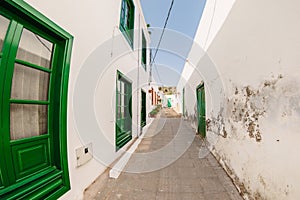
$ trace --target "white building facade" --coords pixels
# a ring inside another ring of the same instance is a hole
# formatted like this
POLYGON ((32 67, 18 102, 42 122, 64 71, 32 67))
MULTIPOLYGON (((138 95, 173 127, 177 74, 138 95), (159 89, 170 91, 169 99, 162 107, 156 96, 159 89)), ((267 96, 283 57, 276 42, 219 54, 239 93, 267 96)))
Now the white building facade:
POLYGON ((149 91, 149 69, 150 53, 148 49, 150 38, 139 0, 97 1, 80 2, 74 1, 43 1, 29 0, 23 1, 1 1, 0 22, 1 94, 1 151, 0 178, 0 198, 39 198, 82 199, 84 190, 118 158, 123 154, 133 141, 145 131, 145 126, 151 122, 147 114, 156 106, 151 103, 151 97, 149 91))

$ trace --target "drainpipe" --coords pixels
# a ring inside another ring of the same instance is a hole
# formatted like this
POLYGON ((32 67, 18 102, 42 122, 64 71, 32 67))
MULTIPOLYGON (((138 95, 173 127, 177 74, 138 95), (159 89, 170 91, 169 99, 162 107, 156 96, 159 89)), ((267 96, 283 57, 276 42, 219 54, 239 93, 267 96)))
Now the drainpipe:
POLYGON ((140 92, 139 83, 139 77, 140 61, 140 15, 139 13, 138 20, 138 62, 137 79, 137 117, 136 121, 137 125, 137 137, 141 136, 140 135, 139 131, 140 127, 139 122, 139 103, 140 105, 139 98, 139 93, 140 95, 139 90, 140 92))

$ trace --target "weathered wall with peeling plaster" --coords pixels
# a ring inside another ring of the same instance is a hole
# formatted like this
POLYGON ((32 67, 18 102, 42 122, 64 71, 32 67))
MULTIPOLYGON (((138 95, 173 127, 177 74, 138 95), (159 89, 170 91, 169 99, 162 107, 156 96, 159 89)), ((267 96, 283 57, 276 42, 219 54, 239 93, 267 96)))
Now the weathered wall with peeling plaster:
POLYGON ((300 161, 299 157, 300 145, 300 63, 300 2, 295 0, 287 1, 280 0, 276 1, 242 0, 235 2, 223 25, 210 45, 205 56, 200 58, 196 68, 186 83, 186 113, 193 126, 197 125, 195 96, 197 85, 203 80, 205 84, 207 107, 206 113, 207 117, 207 139, 211 144, 212 151, 224 166, 244 195, 251 199, 298 199, 300 195, 300 161), (215 67, 219 75, 213 75, 208 72, 215 67))

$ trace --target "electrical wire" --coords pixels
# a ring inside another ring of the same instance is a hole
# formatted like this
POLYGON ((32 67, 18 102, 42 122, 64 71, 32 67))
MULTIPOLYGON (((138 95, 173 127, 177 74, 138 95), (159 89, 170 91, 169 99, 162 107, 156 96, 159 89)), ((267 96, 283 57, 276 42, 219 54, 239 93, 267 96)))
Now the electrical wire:
POLYGON ((157 46, 153 57, 151 62, 149 63, 153 63, 154 62, 158 51, 163 37, 168 21, 170 16, 171 12, 174 2, 174 0, 172 0, 167 16, 166 20, 165 21, 165 22, 160 38, 157 46))
POLYGON ((155 63, 154 67, 157 74, 157 76, 159 80, 159 81, 162 85, 163 86, 164 85, 162 81, 159 73, 157 67, 157 65, 154 60, 154 65, 155 63))

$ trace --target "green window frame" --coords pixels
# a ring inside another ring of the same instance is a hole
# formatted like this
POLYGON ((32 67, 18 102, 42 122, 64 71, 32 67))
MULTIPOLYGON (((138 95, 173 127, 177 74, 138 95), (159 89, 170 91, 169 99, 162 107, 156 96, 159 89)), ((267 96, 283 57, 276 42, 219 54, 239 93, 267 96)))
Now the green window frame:
POLYGON ((130 141, 132 138, 132 81, 119 71, 117 71, 116 88, 116 128, 115 126, 116 132, 115 138, 116 146, 116 151, 117 151, 130 141))
POLYGON ((0 5, 0 17, 8 21, 9 23, 0 46, 0 162, 0 199, 57 199, 70 189, 67 153, 67 101, 70 58, 72 49, 73 37, 28 4, 21 0, 3 0, 0 5), (29 33, 38 43, 50 52, 50 57, 47 63, 43 56, 39 56, 25 48, 36 48, 28 38, 29 33), (22 129, 19 120, 24 120, 22 129), (47 47, 46 42, 51 43, 51 48, 47 47), (32 116, 32 112, 36 113, 34 121, 32 116), (38 92, 37 98, 31 94, 38 92), (36 82, 36 73, 40 82, 36 82), (33 57, 40 59, 38 63, 33 57), (37 126, 38 133, 34 133, 37 126), (24 39, 27 45, 23 44, 24 39), (19 85, 22 79, 22 86, 19 85))
POLYGON ((146 68, 147 64, 147 45, 146 38, 143 30, 142 32, 142 60, 141 58, 143 68, 144 68, 146 72, 147 70, 147 66, 146 68))
POLYGON ((135 9, 134 4, 132 0, 122 0, 121 7, 120 21, 120 25, 119 28, 128 42, 132 49, 133 49, 134 37, 134 19, 135 9))

